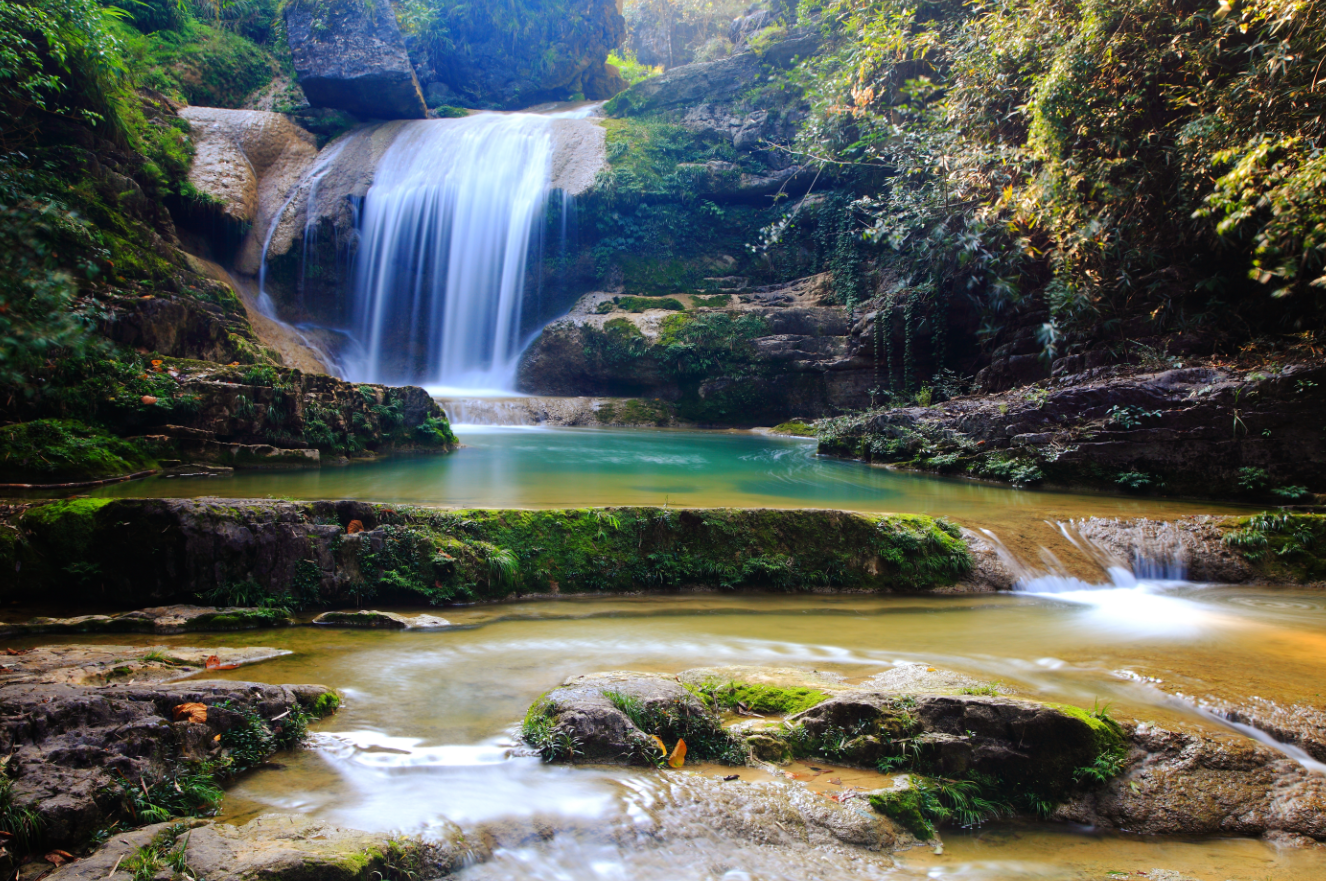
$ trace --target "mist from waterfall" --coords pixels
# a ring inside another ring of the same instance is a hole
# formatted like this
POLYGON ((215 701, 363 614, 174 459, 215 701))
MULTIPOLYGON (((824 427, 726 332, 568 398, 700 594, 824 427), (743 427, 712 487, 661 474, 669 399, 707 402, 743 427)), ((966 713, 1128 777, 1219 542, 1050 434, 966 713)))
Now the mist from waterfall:
POLYGON ((408 123, 385 153, 362 205, 361 234, 353 272, 351 333, 361 346, 359 355, 346 361, 347 378, 355 381, 421 384, 442 393, 488 394, 510 390, 520 349, 520 330, 527 257, 545 218, 554 145, 551 115, 493 113, 452 120, 431 120, 408 123))

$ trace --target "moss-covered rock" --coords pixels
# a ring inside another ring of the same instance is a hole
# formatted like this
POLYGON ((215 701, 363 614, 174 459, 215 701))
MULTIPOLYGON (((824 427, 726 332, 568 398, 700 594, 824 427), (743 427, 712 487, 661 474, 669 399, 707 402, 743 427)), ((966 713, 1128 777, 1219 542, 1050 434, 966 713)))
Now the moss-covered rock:
POLYGON ((275 501, 81 499, 33 505, 9 514, 20 535, 8 553, 23 566, 5 584, 5 598, 30 597, 57 583, 69 598, 113 596, 129 605, 204 597, 216 604, 310 607, 378 597, 439 603, 532 594, 654 591, 692 588, 791 591, 847 589, 921 591, 954 584, 969 572, 972 560, 956 526, 929 517, 816 511, 637 508, 540 511, 442 511, 347 502, 298 503, 275 501), (346 533, 351 521, 360 521, 363 532, 346 533))

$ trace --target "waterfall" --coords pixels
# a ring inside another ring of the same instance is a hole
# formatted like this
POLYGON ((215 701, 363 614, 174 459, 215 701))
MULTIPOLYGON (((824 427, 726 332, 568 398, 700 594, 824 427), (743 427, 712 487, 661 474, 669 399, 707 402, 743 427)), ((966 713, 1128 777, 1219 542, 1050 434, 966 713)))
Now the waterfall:
POLYGON ((520 349, 520 322, 528 252, 545 219, 553 156, 553 115, 513 114, 478 114, 463 119, 418 121, 407 124, 385 153, 363 202, 360 240, 353 273, 352 332, 363 348, 362 356, 346 365, 348 378, 359 381, 420 384, 473 394, 510 390, 520 349))

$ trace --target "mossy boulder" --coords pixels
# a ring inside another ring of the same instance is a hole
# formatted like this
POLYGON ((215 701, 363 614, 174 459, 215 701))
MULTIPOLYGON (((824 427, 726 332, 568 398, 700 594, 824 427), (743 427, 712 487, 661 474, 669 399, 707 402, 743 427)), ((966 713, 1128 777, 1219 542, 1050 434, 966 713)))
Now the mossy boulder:
POLYGON ((738 738, 724 729, 718 716, 696 695, 672 678, 658 674, 607 673, 576 677, 540 698, 530 709, 522 725, 522 738, 548 761, 582 761, 661 766, 682 740, 686 742, 686 757, 744 765, 747 756, 738 738))
POLYGON ((327 612, 317 616, 312 623, 319 626, 349 628, 410 630, 447 628, 451 624, 445 619, 430 615, 419 615, 409 616, 396 613, 371 610, 327 612))

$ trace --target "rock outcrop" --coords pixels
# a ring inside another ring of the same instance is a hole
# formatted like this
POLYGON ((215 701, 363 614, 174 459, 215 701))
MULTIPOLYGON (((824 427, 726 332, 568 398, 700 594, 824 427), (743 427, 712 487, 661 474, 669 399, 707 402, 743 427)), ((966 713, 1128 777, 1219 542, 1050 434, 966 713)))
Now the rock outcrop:
POLYGON ((1056 810, 1055 819, 1148 835, 1219 835, 1274 836, 1326 841, 1326 775, 1315 773, 1282 754, 1241 739, 1207 737, 1140 724, 1129 731, 1133 750, 1128 770, 1102 788, 1084 794, 1056 810))
POLYGON ((517 380, 522 391, 543 395, 607 395, 657 398, 677 406, 681 419, 696 423, 746 426, 779 424, 792 416, 814 417, 869 406, 876 369, 853 330, 846 307, 834 305, 827 276, 816 276, 793 283, 713 295, 727 304, 716 307, 695 305, 713 298, 683 294, 673 299, 693 304, 686 314, 656 308, 629 314, 614 307, 610 293, 584 295, 566 317, 548 325, 522 355, 517 380), (691 322, 725 324, 728 317, 745 321, 749 338, 728 345, 724 357, 729 363, 700 377, 678 372, 667 360, 664 343, 665 323, 691 322))
POLYGON ((318 615, 312 623, 319 626, 358 629, 421 630, 435 630, 450 627, 450 622, 443 618, 427 614, 410 615, 372 610, 359 610, 355 611, 333 611, 318 615))
POLYGON ((385 601, 436 603, 527 594, 618 592, 690 588, 809 590, 844 589, 923 591, 949 588, 965 576, 970 562, 956 528, 926 517, 861 515, 831 511, 765 511, 620 508, 603 511, 435 511, 349 501, 301 503, 271 500, 177 499, 79 499, 0 509, 0 571, 14 573, 0 585, 0 599, 40 600, 43 590, 58 584, 66 601, 86 601, 132 608, 225 593, 248 582, 289 607, 341 607, 369 592, 385 601))
POLYGON ((132 814, 127 787, 142 791, 148 802, 157 787, 171 788, 181 762, 222 759, 227 753, 226 734, 257 723, 265 727, 269 738, 279 738, 282 723, 297 706, 311 710, 326 689, 319 686, 276 686, 239 682, 212 682, 156 686, 122 685, 87 687, 47 684, 39 688, 18 684, 0 686, 0 747, 9 755, 15 801, 30 805, 40 818, 47 847, 75 847, 113 820, 132 814), (197 703, 207 708, 189 720, 178 719, 176 707, 197 703))
POLYGON ((1326 489, 1326 435, 1302 414, 1326 409, 1326 366, 1318 362, 1285 366, 1276 376, 1209 365, 1156 370, 1110 366, 1046 381, 1040 386, 986 396, 958 397, 931 407, 909 407, 877 412, 840 425, 820 443, 822 453, 906 464, 914 468, 1029 483, 1040 481, 1208 496, 1216 495, 1283 504, 1326 489))
POLYGON ((125 613, 88 615, 69 618, 37 617, 26 621, 0 625, 0 635, 91 633, 139 633, 172 634, 191 632, 231 631, 287 626, 294 623, 286 613, 270 609, 184 605, 175 605, 143 609, 125 613))
POLYGON ((763 49, 759 53, 748 51, 712 61, 687 64, 636 84, 609 102, 606 109, 616 116, 652 114, 714 103, 730 102, 764 76, 766 67, 778 69, 791 67, 801 59, 814 55, 820 47, 819 36, 808 32, 798 32, 763 49))
POLYGON ((317 138, 277 112, 190 107, 180 110, 180 116, 189 122, 196 151, 188 179, 198 191, 217 201, 224 216, 248 231, 235 258, 235 267, 243 274, 256 275, 261 267, 262 251, 273 220, 279 215, 289 195, 318 157, 317 138))
POLYGON ((284 8, 287 35, 300 87, 312 105, 347 111, 368 119, 419 119, 428 113, 391 3, 356 0, 325 4, 312 0, 297 0, 284 8))

